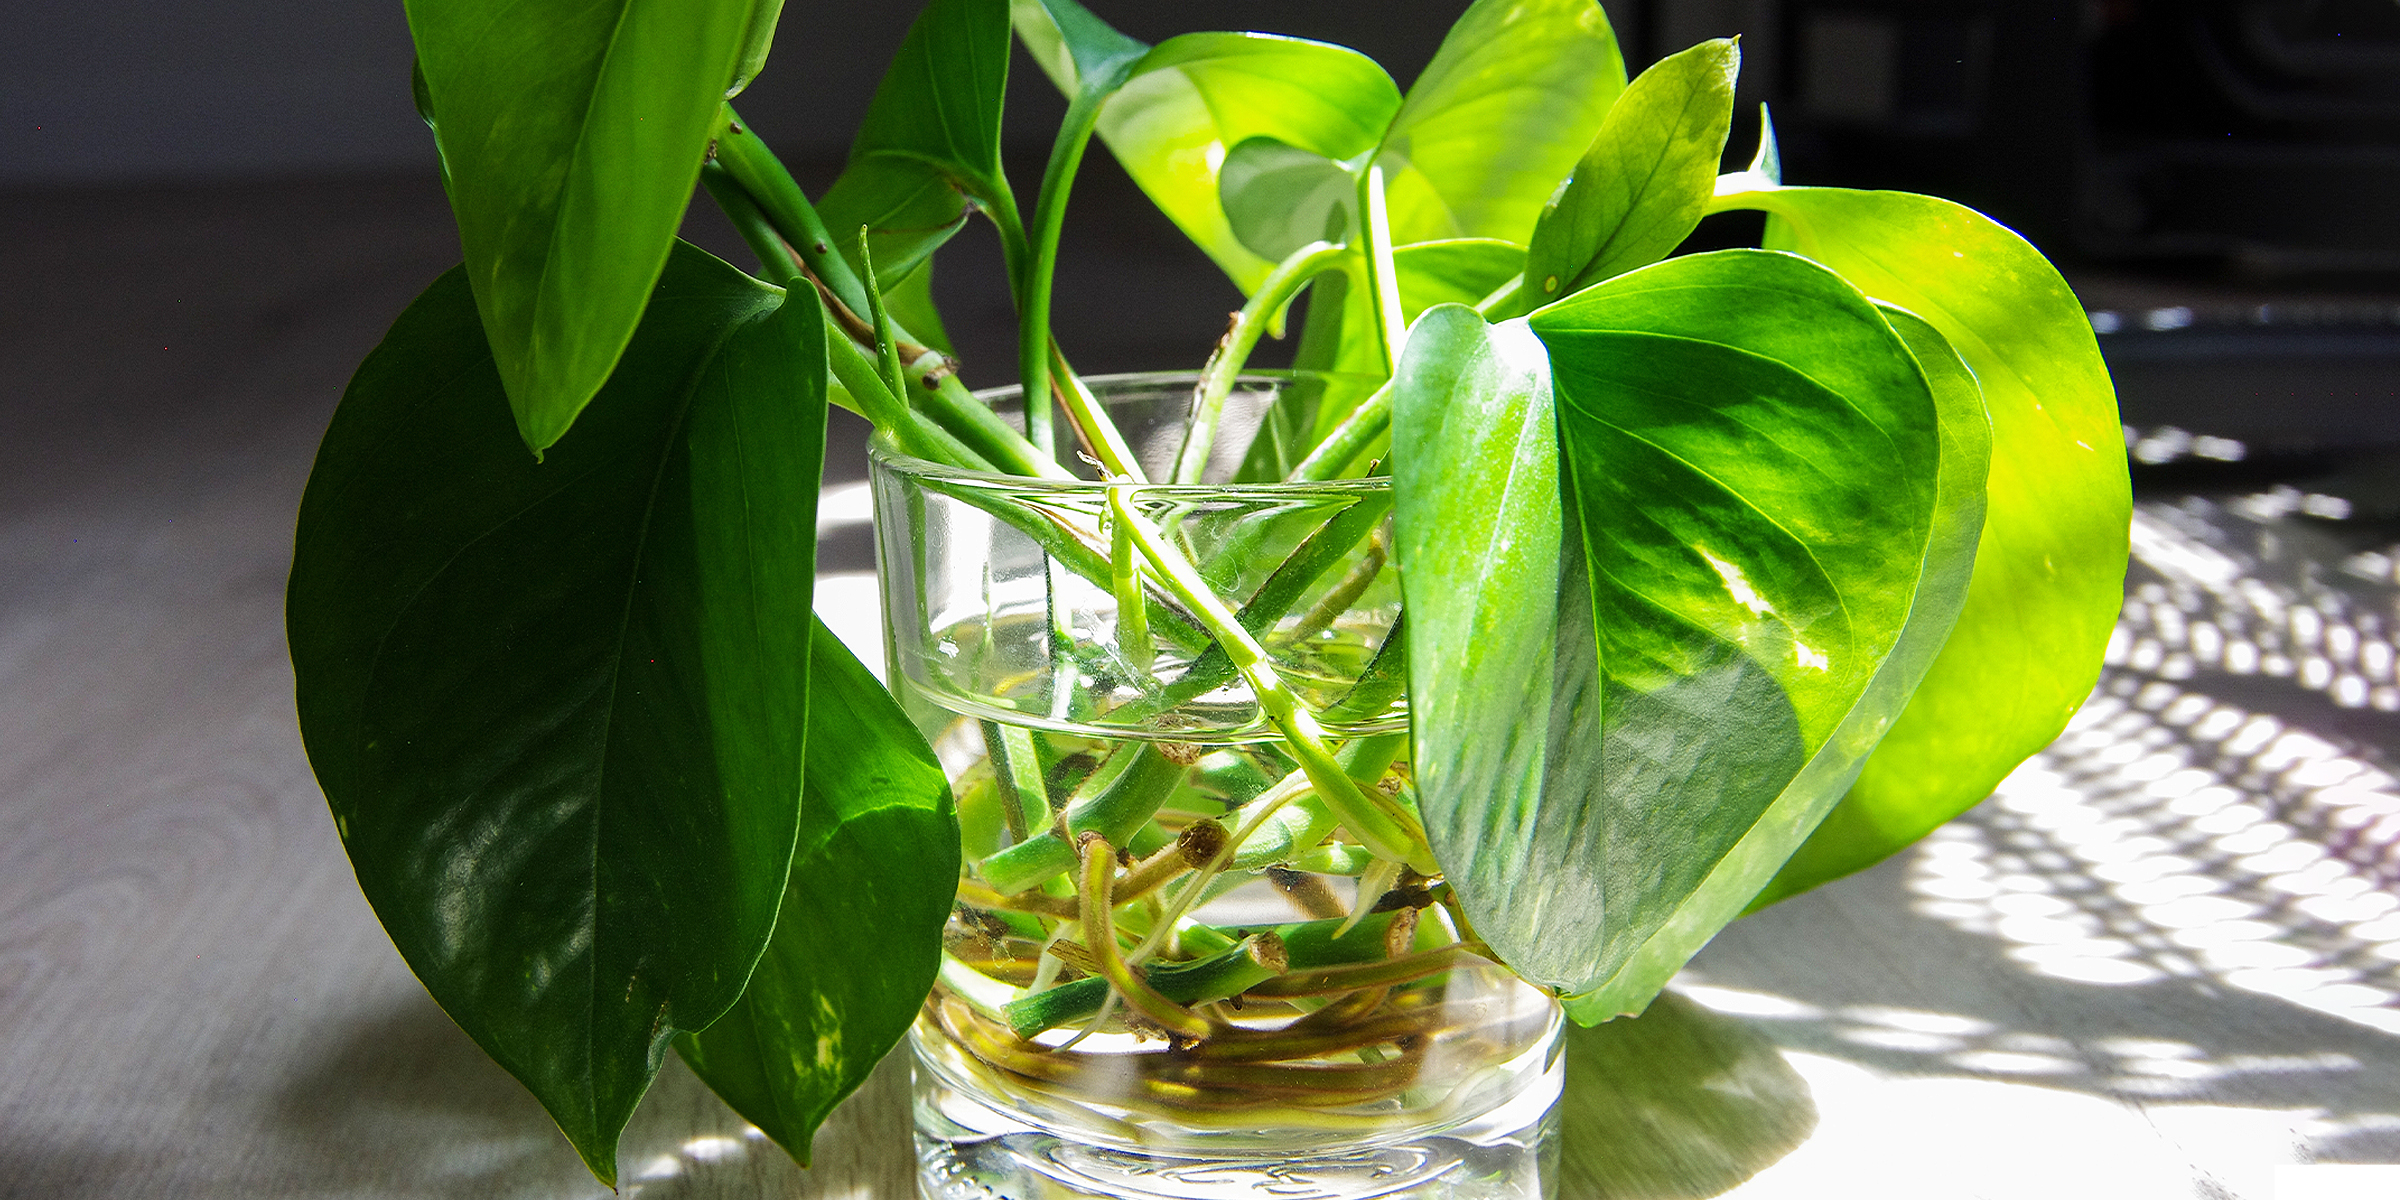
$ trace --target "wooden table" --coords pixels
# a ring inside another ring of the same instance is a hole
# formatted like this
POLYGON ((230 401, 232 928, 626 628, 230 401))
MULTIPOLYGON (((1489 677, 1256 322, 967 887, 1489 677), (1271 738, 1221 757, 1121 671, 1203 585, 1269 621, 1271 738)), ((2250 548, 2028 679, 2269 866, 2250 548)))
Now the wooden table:
MULTIPOLYGON (((191 195, 0 198, 0 227, 25 248, 0 273, 0 724, 0 1197, 582 1197, 603 1195, 529 1097, 452 1027, 409 975, 359 897, 299 748, 279 617, 291 522, 310 452, 347 368, 451 252, 426 189, 361 184, 191 195)), ((1613 1031, 1623 1068, 1565 1195, 1714 1195, 1763 1165, 1739 1197, 2303 1198, 2354 1177, 2296 1163, 2400 1163, 2400 788, 2392 775, 2394 558, 2332 543, 2294 514, 2297 494, 2237 506, 2152 504, 2139 520, 2133 596, 2107 681, 2072 733, 1974 814, 1893 862, 1735 925, 1701 956, 1662 1016, 1613 1031)), ((801 1172, 671 1063, 625 1138, 625 1191, 649 1197, 910 1196, 904 1065, 894 1059, 819 1135, 817 1169, 801 1172)), ((829 568, 856 569, 861 538, 837 528, 829 568)), ((827 597, 861 595, 857 575, 835 576, 827 597)))

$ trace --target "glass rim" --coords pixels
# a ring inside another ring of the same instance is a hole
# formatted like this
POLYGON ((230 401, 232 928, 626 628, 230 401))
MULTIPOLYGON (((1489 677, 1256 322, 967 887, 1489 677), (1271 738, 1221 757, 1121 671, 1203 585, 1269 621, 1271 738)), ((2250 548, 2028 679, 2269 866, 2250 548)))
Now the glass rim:
MULTIPOLYGON (((1189 498, 1232 495, 1261 498, 1276 496, 1361 494, 1389 490, 1392 481, 1388 474, 1317 481, 1278 480, 1244 483, 1189 484, 1049 478, 950 466, 900 451, 879 431, 868 440, 870 467, 908 477, 937 480, 949 485, 1050 495, 1087 495, 1122 490, 1189 498)), ((1082 376, 1084 383, 1096 392, 1111 386, 1178 383, 1188 386, 1198 381, 1203 372, 1191 370, 1166 370, 1082 376)), ((1372 376, 1349 372, 1284 369, 1246 369, 1234 378, 1236 387, 1245 382, 1283 382, 1309 379, 1374 381, 1372 376)), ((1021 383, 972 391, 972 398, 987 404, 1019 398, 1023 392, 1021 383)))

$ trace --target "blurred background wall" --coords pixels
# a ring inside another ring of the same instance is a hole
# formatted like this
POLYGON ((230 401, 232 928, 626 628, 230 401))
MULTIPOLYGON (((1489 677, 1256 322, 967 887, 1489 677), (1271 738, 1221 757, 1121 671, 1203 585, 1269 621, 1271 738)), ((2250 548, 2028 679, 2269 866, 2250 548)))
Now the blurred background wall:
MULTIPOLYGON (((1746 58, 1730 159, 1745 159, 1756 138, 1755 101, 1772 104, 1792 181, 1931 191, 1969 203, 2022 232, 2061 263, 2094 313, 2131 424, 2200 426, 2253 444, 2400 443, 2400 2, 2393 0, 1605 0, 1634 67, 1708 36, 1740 34, 1746 58)), ((333 180, 414 182, 438 244, 430 139, 407 104, 408 40, 399 0, 0 0, 0 196, 51 197, 67 207, 139 190, 254 188, 333 180)), ((882 68, 918 6, 911 0, 790 0, 774 60, 740 105, 813 191, 830 182, 882 68)), ((1210 272, 1097 155, 1078 189, 1078 214, 1102 214, 1089 256, 1066 260, 1095 319, 1126 335, 1126 361, 1180 361, 1187 340, 1214 335, 1227 300, 1210 272), (1149 294, 1189 270, 1191 283, 1143 306, 1158 338, 1132 330, 1115 295, 1149 294)), ((1411 80, 1464 0, 1225 0, 1205 6, 1142 0, 1088 0, 1127 32, 1154 41, 1193 26, 1263 29, 1355 45, 1411 80)), ((1021 185, 1034 178, 1063 103, 1022 57, 1014 73, 1007 139, 1021 185)), ((970 231, 944 262, 966 338, 1005 327, 1008 305, 970 231)), ((1724 216, 1703 227, 1701 242, 1755 239, 1756 217, 1724 216)), ((692 234, 730 254, 736 247, 701 204, 692 234)), ((1003 331, 977 360, 1005 379, 1010 346, 1003 331)))
MULTIPOLYGON (((1744 99, 1772 101, 1795 175, 1815 181, 1933 189, 1989 209, 2052 249, 2104 260, 2217 257, 2260 272, 2400 270, 2400 5, 2390 0, 1614 0, 1608 5, 1635 66, 1706 36, 1741 33, 1745 44, 1744 99)), ((226 179, 426 169, 431 149, 407 102, 408 39, 397 0, 6 0, 0 14, 0 187, 226 179)), ((749 116, 795 159, 836 161, 915 5, 903 2, 837 5, 793 0, 779 39, 789 47, 744 102, 749 116)), ((1266 29, 1355 45, 1409 79, 1429 56, 1458 6, 1455 0, 1227 0, 1208 8, 1209 27, 1266 29)), ((1190 5, 1096 0, 1093 7, 1137 37, 1164 38, 1199 18, 1190 5)), ((1038 79, 1020 78, 1009 139, 1031 149, 1044 145, 1058 104, 1038 79)))

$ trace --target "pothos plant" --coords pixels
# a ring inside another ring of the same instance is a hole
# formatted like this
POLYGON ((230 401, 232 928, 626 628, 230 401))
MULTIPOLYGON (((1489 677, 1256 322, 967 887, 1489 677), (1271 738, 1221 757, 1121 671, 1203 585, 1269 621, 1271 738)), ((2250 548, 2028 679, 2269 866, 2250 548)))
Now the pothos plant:
MULTIPOLYGON (((1146 46, 1068 0, 930 0, 882 81, 840 179, 812 201, 726 103, 764 62, 780 0, 614 0, 585 4, 409 0, 419 107, 434 130, 466 261, 429 287, 358 370, 322 443, 301 513, 287 614, 305 742, 363 889, 407 961, 457 1023, 540 1099, 596 1174, 613 1183, 618 1135, 672 1045, 732 1104, 805 1162, 813 1129, 904 1032, 934 980, 961 873, 960 831, 945 778, 891 696, 811 616, 815 512, 828 401, 862 412, 896 451, 996 472, 1059 477, 1068 435, 1122 487, 1195 481, 1233 377, 1305 292, 1297 365, 1334 373, 1313 407, 1271 413, 1240 478, 1328 478, 1387 469, 1405 606, 1409 785, 1388 799, 1354 779, 1300 707, 1275 718, 1296 781, 1336 818, 1315 843, 1442 896, 1467 946, 1555 994, 1585 1024, 1640 1010, 1696 950, 1737 915, 1880 860, 1970 805, 2061 728, 2094 681, 2125 565, 2128 493, 2112 393, 2087 323, 2055 269, 2008 229, 1939 198, 1783 184, 1769 128, 1747 169, 1722 175, 1738 49, 1716 40, 1661 60, 1629 83, 1607 19, 1593 0, 1475 0, 1408 90, 1344 47, 1255 33, 1197 33, 1146 46), (1093 135, 1248 297, 1202 376, 1186 451, 1169 478, 1145 478, 1069 364, 1074 331, 1051 328, 1052 279, 1070 187, 1093 135), (1022 428, 963 389, 929 287, 935 250, 975 215, 995 223, 1019 310, 1022 428), (1001 167, 999 122, 1013 34, 1071 103, 1028 213, 1001 167), (705 186, 760 257, 747 273, 675 239, 695 181, 705 186), (1705 214, 1764 211, 1766 248, 1674 255, 1705 214)), ((1263 616, 1210 595, 1172 538, 1122 511, 1117 551, 1061 561, 1136 587, 1128 601, 1229 652, 1263 616)), ((1092 879, 1072 850, 1015 887, 1092 879)), ((1090 833, 1071 807, 1024 842, 1090 833)))

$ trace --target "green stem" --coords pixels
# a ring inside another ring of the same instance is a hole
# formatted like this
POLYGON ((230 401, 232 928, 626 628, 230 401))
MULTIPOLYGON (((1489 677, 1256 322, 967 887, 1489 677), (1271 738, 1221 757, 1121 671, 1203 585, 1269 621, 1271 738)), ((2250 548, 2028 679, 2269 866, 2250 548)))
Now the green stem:
POLYGON ((789 246, 777 233, 758 204, 720 162, 713 160, 703 164, 700 177, 702 184, 758 259, 768 281, 787 289, 795 284, 810 287, 789 246))
POLYGON ((1063 815, 1064 835, 1057 828, 1009 848, 985 860, 981 867, 986 882, 1002 895, 1013 895, 1052 879, 1075 866, 1078 851, 1070 838, 1094 831, 1114 843, 1126 842, 1153 817, 1185 770, 1151 745, 1129 746, 1122 752, 1135 756, 1125 769, 1095 786, 1093 781, 1103 779, 1099 771, 1085 784, 1088 790, 1069 800, 1063 815))
POLYGON ((954 373, 934 378, 928 387, 923 380, 911 394, 936 420, 1006 473, 1030 477, 1063 480, 1075 478, 1049 454, 1042 451, 971 394, 954 373))
POLYGON ((909 394, 908 381, 899 356, 897 332, 883 301, 881 288, 876 282, 868 229, 863 225, 858 232, 857 243, 862 269, 862 281, 868 296, 880 368, 895 397, 905 397, 909 394))
POLYGON ((1108 490, 1112 544, 1112 583, 1118 617, 1117 641, 1128 666, 1138 674, 1148 676, 1155 659, 1155 645, 1148 627, 1141 565, 1133 547, 1130 529, 1136 518, 1130 503, 1130 487, 1111 486, 1108 490))
MULTIPOLYGON (((1272 931, 1247 937, 1231 948, 1188 963, 1151 963, 1142 970, 1148 984, 1160 994, 1180 1004, 1195 1005, 1234 996, 1279 973, 1286 965, 1281 941, 1272 931)), ((1098 1011, 1110 989, 1105 979, 1095 977, 1078 980, 1020 998, 1004 1006, 1005 1020, 1023 1038, 1086 1018, 1098 1011)))
POLYGON ((1290 478, 1293 482, 1318 481, 1349 477, 1351 469, 1365 466, 1361 460, 1378 439, 1389 431, 1394 390, 1392 382, 1387 381, 1349 414, 1293 471, 1290 478))
POLYGON ((1395 367, 1406 333, 1386 209, 1384 180, 1380 166, 1370 164, 1359 179, 1362 234, 1366 243, 1368 276, 1377 319, 1378 344, 1382 352, 1383 368, 1388 375, 1395 367))
POLYGON ((1149 482, 1138 460, 1097 398, 1067 363, 1054 337, 1048 344, 1050 389, 1066 407, 1071 421, 1103 471, 1112 477, 1135 483, 1149 482))
MULTIPOLYGON (((784 166, 728 105, 721 109, 715 141, 715 164, 725 175, 709 188, 764 262, 797 257, 807 274, 822 285, 830 301, 861 319, 873 309, 867 291, 847 259, 838 253, 821 219, 784 166), (720 186, 729 179, 764 218, 771 232, 783 245, 766 242, 733 210, 720 186)), ((1033 477, 1065 479, 1073 476, 969 394, 946 360, 928 353, 907 364, 918 387, 903 389, 899 397, 927 410, 955 439, 972 448, 985 467, 1033 477)), ((1007 245, 1015 215, 1013 203, 995 217, 1007 245)), ((920 342, 904 328, 894 327, 899 343, 920 342)), ((842 337, 856 337, 859 331, 843 329, 842 337)))
POLYGON ((716 160, 752 197, 806 266, 854 314, 864 314, 869 307, 867 294, 847 260, 836 251, 835 242, 787 169, 727 104, 721 106, 714 137, 716 160))
POLYGON ((1027 437, 1045 450, 1054 447, 1050 407, 1050 318, 1053 278, 1068 194, 1103 105, 1115 87, 1086 86, 1077 93, 1063 122, 1046 165, 1035 208, 1030 261, 1023 273, 1012 276, 1019 288, 1019 363, 1026 408, 1027 437))
POLYGON ((969 469, 990 471, 991 464, 921 412, 908 408, 889 390, 878 363, 853 341, 828 312, 826 335, 829 366, 835 378, 859 405, 859 410, 907 453, 932 461, 969 469))
POLYGON ((1169 590, 1199 618, 1203 628, 1218 640, 1257 698, 1266 717, 1283 733, 1286 745, 1318 793, 1360 841, 1383 857, 1405 862, 1429 876, 1439 871, 1412 816, 1388 801, 1371 799, 1336 761, 1315 718, 1279 676, 1264 649, 1189 563, 1143 522, 1131 522, 1132 534, 1143 555, 1169 590))
POLYGON ((1309 281, 1335 264, 1348 249, 1342 245, 1319 241, 1300 247, 1279 264, 1245 303, 1198 381, 1190 423, 1172 475, 1174 484, 1200 484, 1225 401, 1267 325, 1309 281))
POLYGON ((1013 842, 1024 842, 1030 834, 1047 828, 1051 814, 1042 770, 1031 731, 1022 726, 986 720, 980 723, 1002 808, 1004 821, 1013 842))

